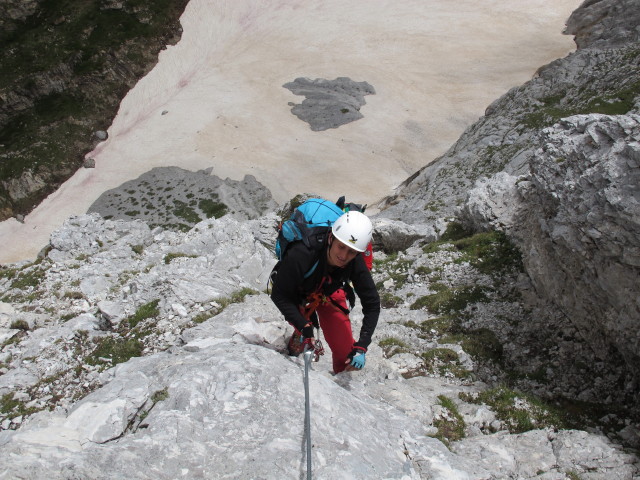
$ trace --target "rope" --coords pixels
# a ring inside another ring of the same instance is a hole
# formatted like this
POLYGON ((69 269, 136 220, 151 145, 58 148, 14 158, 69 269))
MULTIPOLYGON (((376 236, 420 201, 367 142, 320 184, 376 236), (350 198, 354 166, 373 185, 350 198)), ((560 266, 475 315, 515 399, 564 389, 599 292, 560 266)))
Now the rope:
POLYGON ((309 368, 311 361, 311 357, 314 352, 307 344, 305 347, 304 354, 305 372, 304 377, 305 399, 305 423, 306 445, 307 475, 307 480, 312 480, 312 468, 311 445, 311 435, 310 412, 309 376, 309 368))

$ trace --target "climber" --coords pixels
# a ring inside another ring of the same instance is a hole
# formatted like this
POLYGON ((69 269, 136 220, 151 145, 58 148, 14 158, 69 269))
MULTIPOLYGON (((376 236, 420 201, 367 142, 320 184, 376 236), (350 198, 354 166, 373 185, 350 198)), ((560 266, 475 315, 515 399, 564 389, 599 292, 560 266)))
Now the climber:
POLYGON ((292 242, 278 266, 276 275, 272 275, 273 287, 271 298, 286 319, 295 328, 289 343, 289 354, 294 355, 301 353, 306 345, 315 346, 314 326, 321 329, 332 353, 333 369, 335 373, 362 369, 365 364, 365 355, 378 321, 380 310, 380 301, 378 292, 362 253, 366 250, 371 240, 373 228, 368 216, 356 211, 350 211, 340 216, 333 224, 321 248, 317 250, 307 247, 303 241, 292 242), (364 316, 358 342, 353 337, 347 304, 347 292, 351 290, 351 284, 360 300, 364 316), (317 262, 317 266, 310 275, 306 272, 317 262))

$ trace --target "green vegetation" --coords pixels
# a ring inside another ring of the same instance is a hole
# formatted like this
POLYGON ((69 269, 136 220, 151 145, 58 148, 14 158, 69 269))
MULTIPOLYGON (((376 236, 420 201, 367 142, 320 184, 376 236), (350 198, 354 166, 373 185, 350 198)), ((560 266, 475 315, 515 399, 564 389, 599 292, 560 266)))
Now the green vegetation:
POLYGON ((628 113, 633 107, 635 98, 640 94, 640 81, 615 86, 611 91, 605 92, 597 91, 589 87, 584 88, 574 92, 562 92, 542 99, 543 107, 537 108, 525 116, 523 122, 528 128, 540 129, 552 125, 562 118, 574 115, 596 113, 611 115, 620 115, 628 113))
MULTIPOLYGON (((126 93, 157 59, 157 52, 169 42, 178 30, 178 19, 186 4, 186 0, 123 0, 121 8, 109 7, 96 0, 44 0, 37 3, 34 13, 22 22, 6 18, 0 36, 0 91, 9 92, 10 98, 28 95, 34 107, 12 115, 0 127, 0 142, 7 153, 0 164, 0 180, 15 178, 28 171, 39 173, 47 179, 45 190, 14 204, 16 208, 27 209, 72 174, 81 164, 84 154, 93 147, 92 132, 106 129, 117 111, 120 101, 126 93), (66 87, 64 91, 53 91, 42 77, 66 87)), ((5 187, 0 187, 0 199, 9 202, 5 187)))
POLYGON ((131 329, 135 328, 138 324, 144 320, 158 316, 160 312, 158 307, 159 301, 157 299, 150 302, 139 307, 135 313, 131 316, 123 320, 128 324, 131 329))
POLYGON ((402 304, 404 300, 400 297, 395 295, 387 291, 383 291, 380 296, 381 306, 383 308, 393 308, 398 306, 402 304))
POLYGON ((397 354, 404 353, 408 353, 410 350, 409 346, 401 340, 394 337, 388 337, 378 342, 379 346, 383 349, 384 354, 386 358, 390 358, 397 354))
POLYGON ((433 374, 437 374, 441 376, 446 376, 450 375, 459 378, 470 378, 471 372, 463 367, 456 352, 447 348, 433 348, 421 354, 424 361, 424 370, 429 373, 433 374))
POLYGON ((466 353, 477 360, 501 362, 503 357, 503 350, 502 345, 494 333, 490 330, 486 328, 479 328, 481 329, 462 330, 458 333, 452 333, 444 336, 440 339, 440 343, 460 344, 466 353))
POLYGON ((17 272, 17 270, 13 268, 9 268, 0 266, 0 279, 12 279, 16 276, 17 272))
POLYGON ((93 365, 109 366, 113 366, 120 363, 123 363, 134 357, 138 357, 142 355, 143 345, 138 339, 132 338, 124 338, 104 337, 97 340, 97 346, 91 354, 85 359, 86 363, 93 365), (105 365, 103 358, 112 360, 108 365, 105 365))
POLYGON ((202 323, 219 314, 231 304, 243 302, 247 295, 253 295, 258 293, 257 291, 249 288, 243 288, 234 292, 228 297, 217 298, 218 307, 208 311, 200 313, 192 318, 192 322, 196 324, 202 323))
POLYGON ((520 393, 503 386, 480 392, 477 396, 463 393, 459 394, 460 398, 466 402, 478 404, 486 404, 495 412, 498 419, 502 421, 511 433, 522 433, 533 429, 548 428, 567 428, 568 425, 563 415, 561 415, 558 409, 549 406, 531 395, 520 393))
POLYGON ((442 417, 434 419, 433 424, 438 430, 438 433, 434 436, 446 445, 449 446, 451 442, 460 440, 464 437, 465 423, 454 402, 449 398, 443 395, 438 396, 439 403, 446 411, 446 415, 442 417))
POLYGON ((303 194, 299 194, 294 197, 278 211, 276 213, 278 217, 283 220, 289 219, 294 210, 307 200, 309 197, 303 194))
POLYGON ((71 299, 83 299, 84 297, 82 293, 83 292, 73 291, 66 291, 64 295, 64 298, 71 299))
POLYGON ((446 333, 454 331, 454 326, 455 322, 454 317, 448 315, 428 319, 418 324, 414 322, 409 322, 405 324, 408 327, 416 329, 420 332, 419 336, 423 338, 431 338, 435 336, 439 337, 446 333))
POLYGON ((24 290, 30 287, 37 288, 46 275, 46 271, 38 266, 29 266, 24 268, 14 277, 10 288, 15 288, 20 290, 24 290))
POLYGON ((192 225, 198 223, 201 219, 197 212, 192 208, 183 202, 177 200, 173 201, 175 206, 173 210, 173 214, 177 217, 183 219, 192 225))
POLYGON ((407 281, 409 274, 409 270, 412 266, 412 262, 410 260, 401 258, 397 252, 389 255, 383 259, 374 259, 373 266, 373 272, 384 272, 394 283, 394 288, 401 288, 407 281))
POLYGON ((487 293, 489 289, 485 287, 477 287, 466 286, 454 288, 445 288, 436 293, 420 297, 410 305, 411 310, 425 309, 434 314, 448 314, 462 311, 469 305, 475 303, 488 301, 487 293))
POLYGON ((249 288, 245 287, 234 292, 228 297, 217 299, 217 301, 221 306, 220 312, 221 311, 230 305, 236 303, 242 303, 247 295, 254 295, 258 293, 256 290, 249 288))
POLYGON ((182 253, 169 253, 165 255, 163 260, 165 264, 168 264, 173 260, 177 258, 197 258, 197 255, 193 255, 182 253))
POLYGON ((21 401, 14 399, 14 393, 12 392, 3 395, 0 399, 0 413, 10 416, 22 416, 29 415, 38 411, 38 409, 32 407, 30 408, 26 407, 25 403, 21 401))
POLYGON ((204 322, 211 318, 216 314, 212 312, 204 312, 199 314, 192 318, 192 320, 195 324, 199 324, 204 322))
POLYGON ((20 330, 27 331, 31 328, 29 328, 29 324, 25 320, 21 319, 17 319, 12 322, 10 326, 11 329, 18 329, 20 330))
MULTIPOLYGON (((471 329, 464 328, 460 325, 460 321, 451 315, 446 315, 426 320, 418 324, 410 322, 405 325, 418 330, 420 338, 437 339, 439 344, 456 344, 461 346, 465 352, 476 361, 485 362, 494 362, 502 365, 503 355, 502 344, 493 332, 487 328, 471 329)), ((440 349, 434 349, 422 354, 428 366, 432 365, 429 360, 435 356, 440 362, 455 363, 448 368, 456 377, 463 378, 468 374, 457 368, 457 354, 448 349, 441 352, 440 349), (455 360, 451 355, 447 352, 455 353, 455 360)), ((427 368, 428 371, 435 373, 432 368, 427 368)))
POLYGON ((165 400, 169 398, 168 389, 165 387, 164 389, 156 391, 151 397, 151 399, 154 404, 165 400))
MULTIPOLYGON (((209 199, 201 199, 198 204, 198 206, 205 215, 207 219, 212 217, 217 219, 225 215, 228 211, 228 207, 223 203, 219 202, 209 199)), ((216 193, 215 195, 216 199, 218 196, 216 193)))
POLYGON ((508 240, 503 232, 494 231, 490 232, 474 233, 467 230, 460 224, 456 222, 450 222, 439 241, 430 243, 422 249, 426 254, 436 251, 447 244, 452 244, 455 249, 463 254, 455 263, 468 262, 482 273, 497 276, 510 271, 523 271, 522 258, 518 249, 508 240))

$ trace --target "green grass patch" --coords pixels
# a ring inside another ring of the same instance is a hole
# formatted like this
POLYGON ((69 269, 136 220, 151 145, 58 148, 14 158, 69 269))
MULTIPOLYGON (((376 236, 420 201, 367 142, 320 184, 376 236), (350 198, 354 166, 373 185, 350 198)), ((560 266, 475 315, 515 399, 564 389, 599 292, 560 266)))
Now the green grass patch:
POLYGON ((13 268, 0 267, 0 279, 8 279, 10 280, 14 278, 17 274, 17 270, 13 268))
POLYGON ((490 290, 486 287, 464 286, 465 287, 446 288, 436 293, 420 297, 410 305, 410 309, 414 310, 425 309, 434 314, 449 314, 462 311, 469 305, 475 303, 489 301, 487 294, 490 290))
POLYGON ((478 270, 483 273, 488 274, 498 275, 508 271, 523 271, 522 257, 520 251, 507 238, 503 232, 493 232, 479 233, 472 236, 455 241, 453 245, 464 254, 458 261, 467 261, 478 270))
POLYGON ((14 393, 10 392, 0 397, 0 413, 9 416, 17 417, 18 416, 24 416, 29 415, 38 411, 38 409, 33 407, 27 408, 24 402, 14 399, 14 393))
POLYGON ((198 206, 205 215, 207 219, 212 217, 217 219, 225 215, 228 211, 228 207, 223 203, 215 201, 211 199, 202 199, 198 202, 198 206))
POLYGON ((446 415, 440 418, 434 419, 433 424, 437 429, 438 431, 435 437, 448 446, 453 442, 464 438, 465 423, 463 418, 460 414, 453 400, 443 395, 439 395, 438 398, 439 403, 446 411, 446 415))
POLYGON ((453 317, 448 315, 428 319, 420 323, 417 327, 423 332, 440 336, 446 333, 451 331, 454 326, 455 322, 453 317))
POLYGON ((199 324, 204 322, 211 318, 215 315, 215 313, 209 312, 204 312, 195 316, 192 320, 195 324, 199 324))
POLYGON ((135 313, 131 316, 126 318, 123 322, 126 322, 130 328, 134 328, 141 322, 149 318, 155 317, 159 315, 160 311, 158 307, 159 300, 157 299, 150 302, 139 307, 135 313))
POLYGON ((94 147, 93 131, 107 128, 125 94, 157 61, 157 52, 173 39, 179 28, 179 17, 186 4, 186 0, 123 0, 120 8, 110 8, 95 0, 43 0, 35 2, 34 13, 25 19, 15 20, 6 15, 0 33, 0 89, 10 98, 28 97, 33 106, 29 109, 17 111, 6 119, 0 128, 0 143, 5 154, 0 165, 0 180, 4 181, 18 177, 29 171, 42 176, 47 185, 41 190, 20 201, 12 201, 4 187, 0 186, 0 202, 25 212, 81 167, 83 155, 94 147), (63 91, 52 91, 41 78, 65 87, 63 91))
POLYGON ((479 328, 481 329, 466 330, 456 333, 452 333, 444 336, 440 339, 440 343, 460 344, 465 352, 477 360, 492 361, 500 363, 503 357, 503 347, 494 333, 490 330, 486 328, 479 328))
POLYGON ((403 303, 403 299, 400 297, 392 294, 392 293, 385 291, 380 296, 380 302, 382 308, 393 308, 397 307, 403 303))
POLYGON ((11 329, 16 329, 26 331, 30 330, 28 322, 22 319, 18 319, 13 321, 10 326, 11 329))
POLYGON ((15 276, 14 277, 10 288, 15 288, 20 290, 24 290, 31 287, 33 288, 37 288, 45 277, 47 271, 37 266, 32 267, 24 269, 15 276))
POLYGON ((142 343, 137 338, 123 338, 105 337, 98 340, 96 349, 84 360, 90 365, 113 366, 117 364, 125 362, 132 358, 141 356, 144 348, 142 343), (111 360, 111 363, 106 363, 100 358, 107 358, 111 360))
POLYGON ((495 412, 497 417, 511 433, 522 433, 533 429, 550 428, 567 428, 568 424, 559 409, 548 405, 531 395, 521 393, 502 386, 473 395, 460 392, 459 397, 463 400, 470 403, 487 405, 495 412))
POLYGON ((151 399, 154 404, 165 400, 169 398, 168 389, 165 387, 164 389, 156 391, 151 397, 151 399))
POLYGON ((82 292, 76 291, 66 291, 64 295, 64 298, 69 299, 74 299, 78 300, 84 298, 84 296, 82 292))
POLYGON ((163 260, 165 264, 168 264, 173 260, 177 258, 197 258, 197 255, 194 255, 182 253, 169 253, 165 255, 163 260))
MULTIPOLYGON (((399 289, 406 283, 409 274, 409 270, 412 266, 412 261, 400 257, 396 251, 395 253, 389 254, 385 259, 374 259, 373 266, 374 272, 380 272, 386 274, 388 279, 392 279, 394 283, 394 288, 399 289)), ((380 283, 384 283, 384 279, 383 281, 380 283)))
POLYGON ((208 319, 220 313, 230 305, 236 303, 242 303, 247 295, 253 295, 259 293, 255 290, 250 288, 245 287, 232 293, 229 297, 224 297, 216 299, 216 301, 219 305, 219 308, 215 309, 212 313, 210 313, 208 319))
POLYGON ((389 337, 377 342, 382 349, 386 358, 390 358, 397 354, 410 352, 410 348, 408 344, 401 340, 397 338, 393 337, 389 337))
POLYGON ((461 252, 462 256, 454 262, 458 263, 467 262, 482 273, 493 275, 500 275, 509 271, 523 271, 522 256, 517 247, 511 243, 504 233, 498 231, 474 233, 464 228, 464 226, 456 222, 450 222, 445 231, 437 242, 433 242, 422 248, 425 253, 431 253, 446 248, 448 243, 453 246, 452 250, 461 252))
POLYGON ((175 199, 173 213, 176 217, 181 218, 186 221, 192 225, 197 223, 201 221, 202 219, 194 209, 183 202, 176 200, 175 199))
POLYGON ((456 352, 447 348, 434 348, 422 353, 421 357, 424 361, 424 370, 432 374, 437 374, 441 376, 446 376, 451 375, 457 378, 465 379, 470 377, 471 372, 462 365, 456 352))
POLYGON ((535 109, 524 117, 522 123, 530 128, 539 129, 553 125, 561 119, 572 115, 597 113, 609 115, 622 115, 628 113, 634 106, 635 99, 640 93, 640 80, 623 85, 617 85, 610 90, 605 92, 592 90, 592 88, 584 88, 574 94, 568 94, 564 92, 546 97, 542 101, 545 106, 535 109))

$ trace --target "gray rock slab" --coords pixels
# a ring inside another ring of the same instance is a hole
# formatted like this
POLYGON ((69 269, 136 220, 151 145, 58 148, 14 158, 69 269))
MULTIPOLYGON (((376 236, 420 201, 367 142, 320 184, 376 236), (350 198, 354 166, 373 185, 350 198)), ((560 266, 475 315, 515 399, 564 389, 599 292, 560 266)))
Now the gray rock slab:
MULTIPOLYGON (((0 475, 9 478, 27 474, 32 478, 66 478, 70 476, 99 479, 132 478, 138 479, 211 478, 233 478, 298 479, 305 471, 303 372, 301 366, 275 351, 253 345, 224 342, 193 352, 182 350, 136 359, 116 367, 111 382, 78 403, 68 415, 42 416, 17 432, 3 432, 0 437, 3 454, 13 458, 12 462, 1 467, 0 475), (166 398, 154 402, 154 393, 166 390, 166 398)), ((439 441, 422 435, 420 427, 397 410, 370 398, 363 392, 349 392, 327 377, 311 370, 311 419, 314 478, 435 478, 488 478, 482 469, 451 453, 439 441)))

